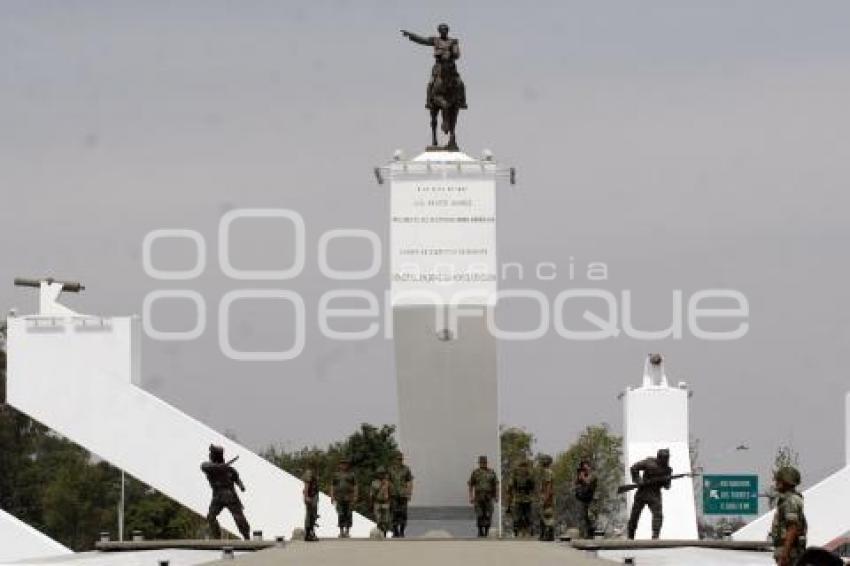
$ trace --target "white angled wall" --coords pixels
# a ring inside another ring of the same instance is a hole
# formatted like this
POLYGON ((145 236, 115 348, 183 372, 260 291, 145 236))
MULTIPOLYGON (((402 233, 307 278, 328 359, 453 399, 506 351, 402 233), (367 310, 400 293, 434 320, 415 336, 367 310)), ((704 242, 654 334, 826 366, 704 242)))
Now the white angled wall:
MULTIPOLYGON (((686 473, 691 471, 688 424, 688 390, 669 387, 665 380, 663 384, 653 384, 646 380, 641 388, 627 390, 624 394, 624 436, 626 472, 626 481, 630 479, 629 468, 635 463, 648 457, 654 457, 660 448, 670 449, 670 464, 674 473, 686 473)), ((672 481, 671 490, 662 490, 664 519, 660 539, 698 539, 693 483, 689 477, 672 481)), ((644 508, 636 535, 637 539, 651 539, 651 515, 648 508, 644 508)), ((629 492, 628 505, 630 511, 633 502, 634 492, 629 492)))
MULTIPOLYGON (((303 525, 302 482, 243 447, 136 386, 140 363, 138 320, 130 317, 36 316, 8 318, 8 402, 13 406, 201 515, 206 515, 210 499, 210 488, 199 467, 208 454, 208 446, 212 443, 224 446, 226 457, 241 456, 235 465, 248 489, 240 493, 252 530, 262 530, 265 537, 290 536, 293 528, 303 525)), ((320 502, 320 536, 335 536, 335 512, 328 498, 323 495, 320 502)), ((360 516, 355 516, 352 536, 368 536, 372 523, 360 516)), ((232 532, 236 530, 228 511, 219 516, 223 526, 232 532)))
POLYGON ((0 510, 0 562, 5 562, 72 554, 71 550, 4 511, 0 510))

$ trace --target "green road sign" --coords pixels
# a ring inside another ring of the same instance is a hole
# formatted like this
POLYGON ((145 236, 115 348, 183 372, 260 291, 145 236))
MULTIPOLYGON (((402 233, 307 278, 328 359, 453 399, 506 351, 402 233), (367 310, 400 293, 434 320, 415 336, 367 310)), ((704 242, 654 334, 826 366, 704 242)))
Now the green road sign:
POLYGON ((758 513, 758 475, 703 475, 703 513, 709 515, 749 515, 758 513))

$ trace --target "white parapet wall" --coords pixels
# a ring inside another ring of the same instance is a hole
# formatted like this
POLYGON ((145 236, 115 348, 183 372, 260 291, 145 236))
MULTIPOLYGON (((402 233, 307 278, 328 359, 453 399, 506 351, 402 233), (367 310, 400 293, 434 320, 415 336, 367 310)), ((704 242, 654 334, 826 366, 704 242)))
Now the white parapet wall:
MULTIPOLYGON (((248 490, 240 494, 252 530, 262 530, 265 537, 290 536, 294 528, 303 526, 302 481, 139 387, 140 351, 139 320, 133 317, 104 318, 61 313, 12 317, 8 318, 8 372, 7 397, 9 404, 199 514, 206 515, 210 500, 210 488, 199 466, 207 457, 209 444, 223 445, 227 459, 240 456, 235 464, 248 490)), ((328 497, 321 495, 319 536, 336 536, 335 511, 328 497)), ((373 524, 357 514, 351 532, 352 536, 367 536, 373 524)), ((222 526, 232 532, 238 532, 227 510, 220 515, 222 526)))
MULTIPOLYGON (((850 393, 845 400, 846 414, 846 432, 845 441, 847 450, 845 467, 802 492, 803 496, 805 513, 808 525, 808 533, 807 540, 809 545, 821 546, 850 531, 850 393)), ((768 536, 773 519, 774 511, 770 511, 747 524, 732 535, 735 540, 765 540, 768 536)))
MULTIPOLYGON (((626 390, 623 397, 624 413, 624 452, 626 480, 630 478, 630 467, 637 462, 649 457, 654 457, 659 449, 666 448, 670 450, 670 465, 675 473, 686 473, 691 471, 689 444, 689 416, 688 407, 689 391, 684 387, 670 387, 664 374, 663 366, 654 369, 647 361, 642 387, 626 390)), ((689 477, 672 481, 670 490, 663 490, 663 509, 664 519, 660 539, 697 539, 698 535, 693 483, 689 477)), ((637 539, 651 539, 651 515, 648 508, 644 508, 636 535, 637 539)), ((630 511, 633 502, 634 492, 630 492, 627 505, 630 511)))
POLYGON ((7 562, 59 556, 72 554, 72 551, 63 545, 4 511, 0 510, 0 562, 7 562))

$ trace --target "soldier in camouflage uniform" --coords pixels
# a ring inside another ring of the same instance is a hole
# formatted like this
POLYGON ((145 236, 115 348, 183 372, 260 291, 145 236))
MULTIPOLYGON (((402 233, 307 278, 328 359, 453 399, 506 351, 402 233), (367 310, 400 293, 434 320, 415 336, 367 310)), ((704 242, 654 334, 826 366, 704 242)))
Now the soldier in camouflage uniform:
POLYGON ((212 498, 207 516, 211 538, 221 538, 221 530, 217 517, 225 507, 230 511, 242 536, 246 540, 250 540, 250 528, 243 512, 243 506, 234 488, 236 485, 244 492, 245 488, 236 470, 224 461, 224 448, 216 445, 209 445, 209 460, 201 464, 201 470, 205 474, 212 489, 212 498))
POLYGON ((338 526, 340 530, 339 538, 349 538, 352 521, 353 507, 358 498, 358 486, 355 475, 350 469, 350 460, 344 457, 340 460, 338 469, 333 478, 332 483, 330 496, 332 501, 336 506, 338 517, 338 526))
POLYGON ((588 460, 582 460, 579 465, 574 485, 574 494, 579 503, 580 509, 580 517, 581 521, 580 525, 581 535, 584 538, 593 538, 595 531, 595 527, 591 518, 590 508, 593 501, 597 485, 597 478, 593 475, 591 465, 588 460))
POLYGON ((317 464, 315 460, 308 461, 308 467, 302 479, 304 483, 303 494, 303 498, 305 506, 305 522, 304 524, 305 536, 304 540, 310 542, 319 540, 314 530, 318 519, 319 487, 319 482, 317 464))
POLYGON ((513 530, 515 536, 529 536, 532 532, 532 506, 536 484, 528 459, 523 458, 513 472, 508 486, 507 505, 512 512, 513 518, 513 530))
POLYGON ((552 462, 552 457, 548 455, 543 455, 540 459, 539 487, 540 533, 539 539, 542 541, 554 541, 555 505, 554 476, 551 468, 552 462))
POLYGON ((637 462, 630 469, 632 482, 640 485, 635 495, 629 521, 627 526, 629 539, 634 539, 643 506, 648 506, 652 514, 652 538, 658 540, 663 522, 663 510, 661 488, 670 489, 672 469, 669 465, 670 454, 668 449, 659 449, 655 458, 650 458, 637 462))
POLYGON ((774 547, 774 559, 779 566, 793 566, 806 549, 807 523, 803 508, 803 497, 796 489, 801 480, 799 471, 795 467, 787 466, 776 470, 774 477, 776 490, 778 494, 775 513, 770 534, 774 547))
POLYGON ((390 511, 393 494, 392 484, 386 469, 383 465, 377 468, 376 477, 372 482, 370 488, 370 500, 373 507, 374 516, 377 527, 385 537, 390 527, 391 517, 390 511))
POLYGON ((393 494, 391 507, 393 536, 396 537, 404 538, 407 521, 408 503, 412 494, 413 486, 413 476, 409 467, 404 464, 404 459, 403 454, 399 451, 394 452, 394 460, 389 472, 393 494))
POLYGON ((495 472, 488 467, 487 457, 482 455, 479 459, 479 467, 473 471, 468 482, 470 504, 474 506, 479 537, 487 537, 490 529, 494 506, 494 500, 498 498, 499 488, 499 481, 495 472))

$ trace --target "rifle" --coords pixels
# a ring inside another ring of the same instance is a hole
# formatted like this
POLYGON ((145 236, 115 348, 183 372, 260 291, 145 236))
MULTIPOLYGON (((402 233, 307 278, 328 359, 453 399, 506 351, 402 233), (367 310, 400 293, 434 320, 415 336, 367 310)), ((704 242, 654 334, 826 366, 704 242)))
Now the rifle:
POLYGON ((661 485, 669 481, 686 477, 692 477, 699 474, 691 472, 689 473, 683 473, 666 476, 644 482, 622 485, 617 488, 617 493, 621 494, 644 487, 649 487, 657 485, 661 485))
POLYGON ((236 456, 225 463, 225 465, 229 466, 239 459, 239 455, 236 456))

